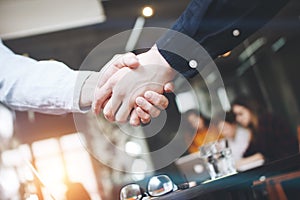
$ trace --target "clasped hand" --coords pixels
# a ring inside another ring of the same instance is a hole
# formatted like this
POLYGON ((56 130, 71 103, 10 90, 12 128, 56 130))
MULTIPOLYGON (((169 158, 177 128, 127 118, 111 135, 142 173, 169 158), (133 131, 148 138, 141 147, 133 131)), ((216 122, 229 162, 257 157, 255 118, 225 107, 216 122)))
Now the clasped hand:
POLYGON ((157 117, 163 108, 165 110, 169 103, 167 98, 163 95, 163 92, 169 92, 173 91, 173 83, 171 82, 175 76, 175 72, 159 53, 155 45, 148 52, 140 54, 137 56, 132 53, 128 53, 124 55, 119 55, 114 57, 100 72, 100 78, 94 92, 93 111, 98 115, 103 109, 103 114, 109 121, 124 122, 129 120, 130 124, 136 126, 141 123, 149 123, 152 117, 157 117))

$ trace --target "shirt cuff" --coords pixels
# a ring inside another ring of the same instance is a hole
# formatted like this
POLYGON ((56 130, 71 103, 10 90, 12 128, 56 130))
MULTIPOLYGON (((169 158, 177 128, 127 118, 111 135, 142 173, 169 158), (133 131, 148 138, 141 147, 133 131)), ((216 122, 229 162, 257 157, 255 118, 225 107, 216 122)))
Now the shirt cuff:
POLYGON ((83 86, 83 85, 87 79, 93 72, 91 71, 78 71, 76 83, 74 90, 73 108, 73 112, 87 113, 91 108, 91 106, 84 107, 80 107, 80 103, 81 90, 83 86))
POLYGON ((191 78, 198 74, 210 61, 210 56, 202 46, 198 42, 187 36, 183 34, 176 31, 170 30, 159 39, 156 43, 158 49, 161 54, 173 69, 174 69, 181 74, 186 77, 191 78))

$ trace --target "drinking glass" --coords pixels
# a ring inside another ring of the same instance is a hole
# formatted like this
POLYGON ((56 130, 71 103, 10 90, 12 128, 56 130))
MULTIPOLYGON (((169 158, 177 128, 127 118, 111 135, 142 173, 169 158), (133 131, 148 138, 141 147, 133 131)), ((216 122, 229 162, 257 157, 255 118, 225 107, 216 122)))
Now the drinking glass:
POLYGON ((228 144, 227 140, 223 139, 218 141, 208 143, 200 147, 200 157, 205 161, 208 172, 209 173, 212 180, 217 178, 235 173, 236 173, 236 169, 235 169, 232 157, 232 152, 228 144))

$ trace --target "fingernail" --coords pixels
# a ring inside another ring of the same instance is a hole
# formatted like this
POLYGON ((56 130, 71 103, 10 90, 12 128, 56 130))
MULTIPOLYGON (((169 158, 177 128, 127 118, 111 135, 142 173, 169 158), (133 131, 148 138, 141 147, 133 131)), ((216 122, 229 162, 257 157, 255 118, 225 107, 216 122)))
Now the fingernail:
POLYGON ((145 97, 149 99, 152 98, 152 93, 149 91, 148 90, 145 94, 145 97))
POLYGON ((103 115, 106 117, 108 117, 109 113, 109 110, 105 107, 103 110, 103 115))
POLYGON ((105 113, 103 112, 104 117, 109 121, 112 122, 114 121, 114 119, 110 112, 105 113))
POLYGON ((139 124, 137 123, 139 123, 138 119, 131 119, 130 124, 133 126, 138 126, 139 124))

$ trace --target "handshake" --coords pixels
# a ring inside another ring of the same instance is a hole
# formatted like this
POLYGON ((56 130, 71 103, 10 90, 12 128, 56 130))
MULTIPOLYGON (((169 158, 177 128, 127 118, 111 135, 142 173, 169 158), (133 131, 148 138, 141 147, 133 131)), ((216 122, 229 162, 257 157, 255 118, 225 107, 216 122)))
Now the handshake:
POLYGON ((144 124, 149 123, 151 119, 158 116, 162 110, 168 106, 168 99, 163 95, 163 92, 172 92, 174 88, 172 80, 175 78, 176 72, 160 54, 156 46, 153 46, 150 50, 144 53, 137 55, 130 53, 115 56, 104 66, 100 72, 94 72, 87 78, 82 87, 80 97, 80 106, 82 107, 91 106, 94 113, 98 114, 102 111, 106 119, 112 122, 119 122, 123 123, 129 121, 130 125, 137 126, 142 123, 144 124))

